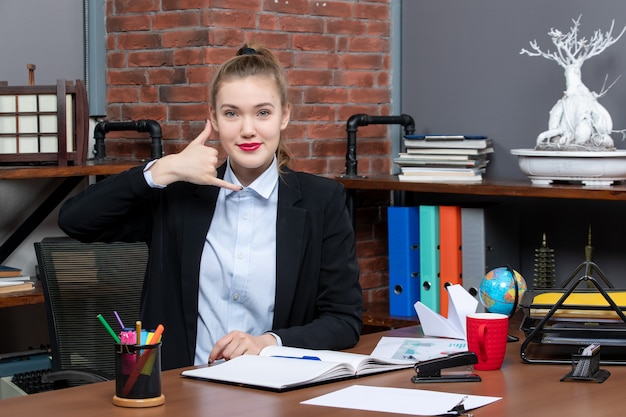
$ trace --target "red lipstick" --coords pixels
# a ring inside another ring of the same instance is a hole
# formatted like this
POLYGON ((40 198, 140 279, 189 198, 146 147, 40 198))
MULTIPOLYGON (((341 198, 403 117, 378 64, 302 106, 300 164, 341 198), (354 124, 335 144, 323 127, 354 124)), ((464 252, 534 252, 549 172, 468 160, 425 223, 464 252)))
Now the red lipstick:
POLYGON ((257 142, 254 142, 250 143, 243 143, 238 145, 240 149, 247 152, 251 152, 257 150, 261 145, 262 144, 257 142))

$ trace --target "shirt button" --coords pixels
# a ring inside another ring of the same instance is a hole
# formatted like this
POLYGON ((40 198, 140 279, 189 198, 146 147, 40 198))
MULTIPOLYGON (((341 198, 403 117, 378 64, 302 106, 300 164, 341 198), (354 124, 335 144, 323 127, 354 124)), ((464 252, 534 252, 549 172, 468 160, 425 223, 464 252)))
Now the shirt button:
POLYGON ((248 214, 245 214, 241 217, 245 220, 248 220, 249 217, 248 214))
POLYGON ((239 301, 239 295, 240 294, 237 293, 233 294, 233 300, 237 301, 238 299, 239 301))
POLYGON ((240 253, 237 255, 238 259, 244 259, 245 255, 242 253, 240 253))

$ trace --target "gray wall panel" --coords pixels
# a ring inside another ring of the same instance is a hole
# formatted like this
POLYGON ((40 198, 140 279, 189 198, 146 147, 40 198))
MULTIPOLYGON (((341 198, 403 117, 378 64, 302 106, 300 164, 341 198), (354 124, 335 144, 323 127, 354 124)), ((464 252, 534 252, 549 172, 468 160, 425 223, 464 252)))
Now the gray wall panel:
MULTIPOLYGON (((525 178, 509 149, 534 147, 537 135, 547 128, 549 110, 561 96, 565 86, 562 68, 554 61, 518 54, 522 48, 528 48, 529 41, 536 39, 543 50, 555 49, 546 33, 553 27, 566 33, 572 25, 572 19, 582 15, 580 36, 590 37, 595 29, 608 30, 614 18, 617 34, 626 24, 626 3, 622 0, 597 0, 592 2, 584 0, 479 0, 405 0, 402 4, 403 11, 402 74, 402 112, 412 115, 416 122, 417 132, 485 134, 494 139, 496 152, 486 174, 490 178, 525 178)), ((582 69, 584 83, 593 91, 600 92, 606 75, 611 82, 626 72, 626 35, 602 54, 586 61, 582 69)), ((615 130, 626 128, 626 78, 621 78, 600 102, 612 115, 615 130)), ((618 133, 612 136, 618 148, 626 148, 618 133)))
POLYGON ((8 81, 10 85, 25 85, 29 82, 26 64, 36 64, 35 78, 36 84, 43 85, 56 84, 56 79, 84 79, 83 36, 83 0, 0 0, 0 80, 8 81))

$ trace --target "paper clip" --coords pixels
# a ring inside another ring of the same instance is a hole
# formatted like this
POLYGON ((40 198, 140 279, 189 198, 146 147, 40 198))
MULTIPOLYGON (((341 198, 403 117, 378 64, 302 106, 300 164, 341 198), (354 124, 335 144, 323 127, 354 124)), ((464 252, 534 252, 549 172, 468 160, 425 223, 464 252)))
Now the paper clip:
POLYGON ((467 412, 464 406, 464 402, 468 399, 468 395, 461 398, 461 399, 454 407, 447 411, 449 413, 457 413, 453 415, 473 417, 473 414, 467 412))

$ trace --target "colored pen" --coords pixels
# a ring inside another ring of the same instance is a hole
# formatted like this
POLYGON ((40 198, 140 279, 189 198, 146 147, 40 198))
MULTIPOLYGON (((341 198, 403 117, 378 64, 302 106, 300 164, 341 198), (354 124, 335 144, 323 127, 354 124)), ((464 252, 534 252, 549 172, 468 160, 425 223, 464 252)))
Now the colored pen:
POLYGON ((98 314, 97 317, 111 336, 112 336, 116 343, 120 343, 120 339, 118 336, 112 329, 108 323, 101 314, 98 314))
POLYGON ((314 356, 287 356, 275 355, 271 357, 284 358, 297 359, 310 360, 314 360, 318 361, 322 360, 318 357, 314 356))
MULTIPOLYGON (((160 342, 161 336, 163 329, 164 329, 162 325, 155 330, 155 332, 148 332, 146 344, 152 345, 160 342)), ((140 373, 144 375, 149 375, 152 371, 155 359, 156 359, 156 355, 149 351, 150 356, 144 365, 140 373)))
POLYGON ((125 327, 117 311, 113 311, 114 314, 118 322, 122 329, 126 328, 125 327))
POLYGON ((141 329, 142 325, 140 320, 136 321, 136 325, 135 329, 136 333, 136 343, 137 345, 141 345, 141 329))
POLYGON ((148 344, 154 344, 158 342, 159 341, 164 330, 164 326, 161 324, 159 324, 149 340, 148 344))

